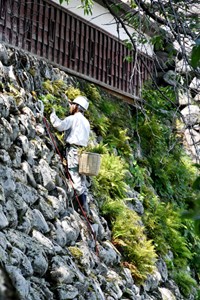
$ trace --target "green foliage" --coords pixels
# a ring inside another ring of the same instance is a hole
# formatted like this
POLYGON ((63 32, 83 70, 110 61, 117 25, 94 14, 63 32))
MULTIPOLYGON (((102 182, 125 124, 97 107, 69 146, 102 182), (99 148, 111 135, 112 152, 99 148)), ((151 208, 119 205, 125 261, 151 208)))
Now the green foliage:
POLYGON ((131 153, 131 148, 129 142, 130 138, 127 134, 127 129, 123 129, 116 127, 114 127, 111 133, 110 133, 105 137, 104 141, 108 144, 111 149, 115 149, 116 148, 118 152, 118 154, 122 155, 125 157, 129 157, 131 153))
POLYGON ((187 271, 178 269, 180 270, 177 273, 177 271, 173 274, 173 278, 176 283, 179 287, 182 294, 186 297, 190 296, 191 294, 192 289, 195 288, 196 290, 197 286, 197 283, 191 276, 187 271))
POLYGON ((190 261, 190 268, 194 270, 195 270, 196 276, 199 280, 200 278, 200 266, 199 262, 200 252, 200 235, 197 235, 197 233, 195 229, 195 224, 192 219, 184 219, 185 230, 184 231, 184 235, 188 242, 188 246, 190 250, 193 255, 191 260, 190 261))
POLYGON ((120 110, 120 109, 119 105, 115 102, 105 98, 102 98, 100 104, 99 102, 99 107, 102 113, 103 113, 107 116, 113 117, 117 115, 117 112, 121 111, 120 110))
POLYGON ((43 94, 40 95, 39 98, 43 102, 44 106, 44 112, 46 116, 50 116, 49 115, 52 111, 54 108, 57 114, 60 118, 64 118, 69 111, 68 107, 68 103, 67 99, 65 95, 65 92, 67 88, 66 84, 62 80, 58 80, 52 81, 48 80, 44 82, 43 81, 42 87, 43 85, 43 94))
POLYGON ((56 112, 59 117, 62 118, 66 117, 66 115, 68 112, 69 111, 68 107, 68 103, 66 99, 65 98, 63 99, 60 97, 55 97, 54 95, 50 94, 45 94, 47 95, 43 95, 39 96, 39 99, 42 100, 42 101, 44 105, 44 112, 46 116, 49 116, 52 111, 52 109, 55 109, 56 112))
POLYGON ((90 121, 91 127, 97 135, 100 135, 103 139, 104 144, 108 144, 107 145, 110 151, 117 150, 119 154, 125 157, 130 157, 131 149, 129 143, 130 138, 129 133, 130 129, 130 118, 129 111, 127 108, 127 106, 113 99, 109 98, 99 90, 95 85, 91 84, 84 84, 83 88, 86 95, 90 101, 90 108, 87 115, 90 121))
POLYGON ((156 114, 157 116, 161 115, 162 119, 166 119, 167 116, 169 121, 172 117, 171 113, 175 107, 176 100, 176 96, 173 88, 169 86, 167 87, 161 87, 159 88, 160 92, 156 89, 152 88, 151 85, 148 84, 144 87, 143 92, 143 96, 144 98, 147 102, 146 111, 150 113, 156 114))
POLYGON ((148 185, 153 183, 149 175, 149 170, 148 172, 147 166, 141 164, 143 163, 138 160, 138 161, 134 159, 131 162, 130 166, 129 164, 129 169, 132 175, 132 177, 130 183, 133 188, 141 188, 145 185, 149 186, 148 185))
POLYGON ((189 204, 190 204, 184 212, 184 217, 192 219, 194 221, 195 231, 200 237, 200 179, 199 172, 200 166, 199 164, 195 164, 194 167, 196 167, 198 171, 198 175, 194 181, 192 185, 192 187, 195 193, 195 196, 191 197, 193 199, 190 199, 189 204))
POLYGON ((155 195, 153 191, 143 187, 144 192, 143 197, 143 202, 145 209, 145 213, 143 217, 143 220, 147 230, 149 237, 154 240, 155 247, 158 252, 163 255, 167 254, 170 249, 174 255, 174 260, 173 262, 176 267, 185 266, 188 262, 188 260, 192 258, 192 254, 184 237, 181 232, 184 228, 181 217, 181 212, 179 208, 173 204, 169 203, 160 202, 159 198, 155 195))
POLYGON ((101 141, 100 143, 94 146, 92 145, 88 145, 85 149, 84 151, 89 152, 97 153, 102 154, 106 154, 108 153, 108 149, 106 144, 103 144, 101 141))
POLYGON ((68 97, 70 100, 74 100, 77 96, 81 95, 81 91, 77 88, 75 88, 72 86, 70 86, 65 92, 65 93, 68 97))
POLYGON ((126 266, 130 268, 132 274, 136 280, 141 281, 145 279, 147 275, 153 271, 155 266, 156 254, 152 242, 147 239, 144 233, 144 229, 141 225, 141 219, 135 212, 127 208, 123 201, 126 190, 125 180, 127 171, 127 166, 123 160, 118 156, 109 153, 102 155, 102 161, 99 175, 93 179, 93 188, 95 196, 100 200, 103 200, 103 204, 101 208, 103 213, 106 217, 111 222, 112 226, 113 243, 121 252, 126 266))
POLYGON ((175 134, 174 109, 173 91, 168 88, 163 88, 162 91, 172 101, 167 101, 165 97, 162 97, 156 90, 145 90, 144 96, 148 104, 145 116, 140 115, 138 125, 138 134, 140 138, 141 147, 149 165, 149 169, 151 170, 151 178, 153 181, 153 186, 160 197, 161 197, 167 201, 175 201, 185 203, 191 194, 192 193, 191 188, 193 169, 187 162, 186 155, 184 156, 183 150, 175 134))
POLYGON ((197 38, 196 44, 197 45, 193 46, 191 56, 191 65, 195 68, 200 67, 200 37, 198 40, 197 38))
POLYGON ((102 198, 102 197, 105 199, 109 197, 114 198, 120 198, 122 199, 125 195, 126 188, 125 179, 126 174, 127 170, 127 166, 123 160, 118 156, 116 156, 112 154, 107 153, 102 155, 101 166, 100 171, 97 177, 94 177, 93 182, 93 187, 94 193, 97 197, 102 198))
POLYGON ((58 80, 52 81, 48 80, 44 82, 43 81, 42 87, 43 85, 43 89, 47 91, 47 93, 53 94, 55 96, 59 96, 63 93, 64 93, 67 87, 63 80, 58 80))
POLYGON ((163 50, 164 48, 164 43, 163 36, 159 35, 155 35, 150 39, 152 40, 150 40, 153 45, 154 45, 156 51, 157 50, 163 50))
POLYGON ((104 138, 105 138, 108 132, 108 130, 110 126, 110 122, 109 118, 104 115, 101 115, 97 120, 96 122, 95 120, 95 125, 93 122, 93 128, 96 129, 97 134, 98 134, 104 138))
POLYGON ((200 300, 200 288, 198 288, 197 290, 196 288, 196 293, 195 300, 200 300))
POLYGON ((78 247, 74 246, 69 246, 68 248, 72 255, 78 260, 79 260, 83 257, 83 253, 78 247))
POLYGON ((95 103, 97 103, 101 100, 101 96, 99 91, 97 87, 93 84, 86 84, 84 87, 84 92, 86 95, 88 99, 91 99, 89 100, 95 103))
POLYGON ((127 262, 127 267, 129 267, 131 271, 134 278, 138 281, 143 281, 148 274, 152 273, 155 267, 156 255, 152 241, 147 240, 144 229, 141 225, 141 220, 139 216, 133 211, 127 208, 123 202, 119 201, 110 201, 105 202, 103 206, 103 213, 112 220, 112 239, 113 243, 118 249, 122 253, 124 262, 127 262))
POLYGON ((105 137, 108 131, 110 125, 110 121, 108 117, 107 117, 99 111, 93 103, 92 101, 90 104, 89 114, 89 118, 91 126, 91 128, 95 131, 97 135, 99 135, 103 137, 105 137))

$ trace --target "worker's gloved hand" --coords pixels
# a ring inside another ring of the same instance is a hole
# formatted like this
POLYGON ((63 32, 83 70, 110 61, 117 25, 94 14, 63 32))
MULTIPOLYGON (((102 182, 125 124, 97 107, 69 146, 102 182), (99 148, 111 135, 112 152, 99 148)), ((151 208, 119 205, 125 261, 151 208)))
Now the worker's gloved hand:
POLYGON ((52 108, 52 111, 50 115, 50 120, 53 125, 56 119, 57 118, 56 113, 54 108, 52 108))
POLYGON ((56 114, 55 110, 56 109, 52 108, 52 113, 50 114, 56 114))

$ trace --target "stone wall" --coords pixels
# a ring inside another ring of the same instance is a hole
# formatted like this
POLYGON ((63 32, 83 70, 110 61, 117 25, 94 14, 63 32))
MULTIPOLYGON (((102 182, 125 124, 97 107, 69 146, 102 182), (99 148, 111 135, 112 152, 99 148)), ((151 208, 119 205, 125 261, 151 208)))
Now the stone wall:
MULTIPOLYGON (((89 194, 90 205, 94 221, 92 228, 98 238, 96 242, 87 223, 81 214, 75 210, 71 204, 73 193, 70 183, 63 175, 63 169, 59 157, 55 152, 47 134, 42 119, 37 110, 37 101, 32 92, 41 88, 41 83, 46 79, 54 80, 60 78, 68 84, 77 80, 71 77, 43 61, 30 56, 20 51, 8 48, 1 44, 0 49, 0 299, 38 300, 49 299, 65 300, 69 299, 84 300, 129 300, 157 300, 161 299, 176 300, 183 299, 178 288, 173 281, 168 278, 168 272, 165 262, 159 257, 154 274, 149 276, 145 284, 139 286, 135 284, 129 269, 121 267, 121 255, 111 243, 111 234, 106 221, 99 213, 97 204, 93 196, 89 194)), ((133 198, 139 202, 136 192, 133 198)), ((139 207, 143 210, 141 202, 139 207)))

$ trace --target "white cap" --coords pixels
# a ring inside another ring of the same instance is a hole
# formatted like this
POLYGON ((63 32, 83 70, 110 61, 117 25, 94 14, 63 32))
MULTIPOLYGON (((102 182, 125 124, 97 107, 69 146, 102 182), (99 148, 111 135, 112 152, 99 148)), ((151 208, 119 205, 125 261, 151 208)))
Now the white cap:
POLYGON ((84 110, 87 110, 89 106, 89 103, 87 98, 83 96, 78 96, 73 100, 72 104, 73 103, 80 105, 84 110))

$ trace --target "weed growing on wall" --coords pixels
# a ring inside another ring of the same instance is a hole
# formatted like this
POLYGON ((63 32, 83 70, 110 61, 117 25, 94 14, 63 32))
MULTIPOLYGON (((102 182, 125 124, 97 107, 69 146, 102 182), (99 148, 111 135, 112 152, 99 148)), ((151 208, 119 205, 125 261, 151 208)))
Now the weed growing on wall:
POLYGON ((197 283, 191 276, 188 271, 180 269, 179 269, 178 273, 177 271, 173 273, 173 278, 179 287, 181 292, 185 297, 189 297, 193 288, 197 288, 197 283))
POLYGON ((174 255, 174 263, 176 267, 187 265, 188 259, 192 259, 192 254, 189 249, 186 242, 184 236, 182 236, 181 231, 184 227, 181 217, 181 210, 176 205, 169 203, 161 202, 159 198, 149 190, 144 187, 144 192, 143 203, 145 208, 145 212, 143 218, 144 223, 149 237, 154 240, 155 247, 158 253, 165 255, 171 250, 174 255))
POLYGON ((125 196, 126 187, 125 178, 127 170, 127 167, 124 160, 123 160, 118 156, 113 155, 115 154, 111 154, 107 153, 102 155, 101 166, 100 171, 98 177, 94 177, 93 182, 93 191, 97 198, 114 198, 112 199, 118 198, 123 199, 125 196))
POLYGON ((141 221, 140 217, 133 211, 127 208, 123 202, 119 201, 107 200, 103 206, 103 211, 104 215, 110 217, 112 224, 112 239, 113 243, 120 251, 123 255, 123 264, 128 266, 131 271, 134 278, 138 281, 143 281, 148 274, 152 273, 155 268, 155 262, 157 256, 153 245, 151 240, 147 240, 141 221))
POLYGON ((180 201, 184 204, 186 200, 192 192, 191 185, 195 174, 191 163, 186 165, 187 158, 179 141, 176 137, 175 118, 177 116, 175 113, 175 108, 173 104, 175 100, 172 89, 168 88, 163 88, 162 90, 171 100, 171 102, 167 102, 165 98, 160 96, 160 94, 153 89, 144 91, 144 97, 150 106, 146 109, 145 114, 140 114, 138 129, 138 133, 140 137, 141 146, 143 153, 147 160, 151 170, 150 176, 153 181, 153 186, 160 197, 167 201, 177 201, 180 205, 180 201))

